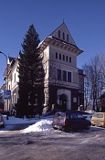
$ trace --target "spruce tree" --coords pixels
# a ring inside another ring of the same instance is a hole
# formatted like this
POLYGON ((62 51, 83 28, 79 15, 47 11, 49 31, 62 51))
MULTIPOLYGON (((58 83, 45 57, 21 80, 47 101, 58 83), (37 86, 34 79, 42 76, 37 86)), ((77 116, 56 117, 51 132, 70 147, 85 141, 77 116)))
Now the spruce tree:
POLYGON ((32 25, 28 27, 30 28, 29 29, 26 34, 22 45, 22 51, 18 54, 20 55, 19 62, 19 97, 17 105, 17 114, 22 116, 31 114, 40 113, 42 110, 42 106, 44 98, 44 89, 43 85, 44 77, 44 73, 42 61, 42 58, 39 51, 38 46, 39 42, 40 42, 38 34, 35 29, 33 25, 32 25), (37 106, 34 104, 37 103, 37 106))

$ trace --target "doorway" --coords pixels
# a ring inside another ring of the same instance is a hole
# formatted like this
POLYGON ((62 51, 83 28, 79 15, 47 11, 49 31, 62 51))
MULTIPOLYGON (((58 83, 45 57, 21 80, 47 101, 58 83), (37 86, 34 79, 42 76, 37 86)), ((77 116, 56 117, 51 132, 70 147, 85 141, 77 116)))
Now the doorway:
POLYGON ((64 94, 63 94, 59 96, 59 103, 61 107, 62 110, 65 111, 67 110, 67 96, 64 94))

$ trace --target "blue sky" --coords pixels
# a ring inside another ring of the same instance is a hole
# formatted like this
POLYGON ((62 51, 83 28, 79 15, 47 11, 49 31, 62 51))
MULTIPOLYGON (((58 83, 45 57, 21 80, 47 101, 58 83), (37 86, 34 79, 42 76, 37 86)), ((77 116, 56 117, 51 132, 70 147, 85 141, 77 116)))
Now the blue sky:
MULTIPOLYGON (((63 19, 67 25, 77 45, 84 51, 78 58, 78 67, 81 67, 86 63, 93 57, 98 54, 105 54, 105 0, 0 0, 0 50, 10 56, 17 57, 19 52, 20 49, 21 51, 21 44, 23 41, 24 36, 28 29, 29 25, 34 24, 35 27, 38 33, 41 40, 45 38, 48 35, 57 27, 62 23, 63 19)), ((3 80, 3 72, 6 64, 4 56, 0 54, 0 84, 2 84, 3 80)))

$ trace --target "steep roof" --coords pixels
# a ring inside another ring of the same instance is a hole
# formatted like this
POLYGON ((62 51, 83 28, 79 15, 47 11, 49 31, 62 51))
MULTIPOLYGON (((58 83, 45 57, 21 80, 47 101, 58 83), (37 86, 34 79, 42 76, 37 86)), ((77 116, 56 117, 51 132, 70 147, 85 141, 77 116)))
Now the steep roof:
POLYGON ((49 45, 54 45, 60 48, 64 49, 68 51, 72 51, 71 52, 78 55, 82 53, 84 51, 80 49, 79 49, 72 37, 65 23, 64 22, 59 26, 48 36, 42 41, 39 43, 38 47, 40 51, 40 52, 44 52, 42 51, 49 45))
POLYGON ((73 38, 72 37, 72 36, 66 24, 65 23, 64 21, 63 23, 54 30, 50 35, 51 36, 58 38, 60 40, 67 42, 76 46, 76 44, 73 38))

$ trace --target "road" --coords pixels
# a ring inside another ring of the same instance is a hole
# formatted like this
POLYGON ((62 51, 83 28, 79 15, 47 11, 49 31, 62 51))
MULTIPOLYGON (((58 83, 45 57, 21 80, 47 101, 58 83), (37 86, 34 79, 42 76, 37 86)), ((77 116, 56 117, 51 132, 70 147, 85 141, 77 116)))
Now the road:
POLYGON ((6 132, 5 134, 1 132, 0 135, 0 160, 51 160, 105 160, 105 129, 97 128, 92 127, 90 130, 86 131, 70 132, 68 133, 56 130, 51 129, 50 131, 35 133, 23 134, 19 131, 17 130, 6 132))

